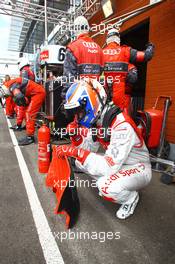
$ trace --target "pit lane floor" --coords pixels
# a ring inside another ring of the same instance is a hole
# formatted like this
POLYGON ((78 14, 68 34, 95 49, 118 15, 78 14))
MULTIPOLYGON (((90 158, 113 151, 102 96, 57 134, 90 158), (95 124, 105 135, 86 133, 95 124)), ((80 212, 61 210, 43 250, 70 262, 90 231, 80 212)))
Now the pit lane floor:
MULTIPOLYGON (((38 174, 37 167, 37 144, 21 147, 22 153, 29 171, 37 194, 48 223, 50 227, 52 236, 61 253, 64 263, 81 264, 149 264, 175 264, 174 246, 175 240, 175 226, 174 222, 175 208, 175 185, 168 186, 161 183, 158 174, 154 174, 150 185, 145 189, 141 191, 141 197, 140 202, 133 216, 124 221, 119 220, 115 217, 115 213, 118 206, 109 202, 105 201, 99 196, 96 188, 79 186, 78 191, 80 201, 81 209, 79 221, 75 227, 69 231, 65 230, 64 218, 54 214, 54 208, 56 204, 55 196, 50 189, 45 187, 45 175, 38 174)), ((12 141, 10 136, 6 119, 3 110, 0 108, 0 215, 0 264, 42 264, 46 263, 53 264, 62 262, 57 259, 47 261, 43 251, 43 246, 37 232, 38 230, 31 209, 12 141)), ((88 176, 81 174, 76 174, 77 183, 82 179, 88 179, 88 176)), ((25 132, 19 132, 15 134, 17 138, 22 136, 25 132)))

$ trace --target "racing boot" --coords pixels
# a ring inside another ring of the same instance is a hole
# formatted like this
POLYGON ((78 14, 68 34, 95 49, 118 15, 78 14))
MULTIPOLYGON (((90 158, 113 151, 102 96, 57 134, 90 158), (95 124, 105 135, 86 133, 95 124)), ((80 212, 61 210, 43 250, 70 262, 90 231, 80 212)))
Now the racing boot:
POLYGON ((116 217, 120 219, 125 219, 127 218, 134 213, 134 211, 137 205, 139 200, 139 196, 138 192, 134 191, 136 192, 133 192, 133 194, 132 198, 131 198, 124 204, 122 204, 118 211, 116 213, 116 217))
POLYGON ((18 144, 19 146, 23 146, 28 145, 34 143, 35 143, 35 141, 34 136, 26 136, 23 138, 19 139, 18 144))
POLYGON ((24 129, 20 126, 22 125, 15 125, 9 128, 12 129, 15 131, 22 131, 24 129))

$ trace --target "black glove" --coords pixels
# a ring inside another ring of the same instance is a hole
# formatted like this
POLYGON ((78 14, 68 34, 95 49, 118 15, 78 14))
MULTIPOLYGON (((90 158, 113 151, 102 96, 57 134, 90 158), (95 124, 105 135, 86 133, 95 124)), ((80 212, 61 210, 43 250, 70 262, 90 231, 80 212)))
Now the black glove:
POLYGON ((113 97, 113 81, 112 80, 108 80, 107 83, 106 94, 107 92, 107 102, 111 102, 113 97))
POLYGON ((19 93, 15 95, 13 101, 14 99, 15 104, 17 104, 19 106, 26 106, 27 105, 25 97, 22 93, 19 93))
POLYGON ((146 44, 146 49, 149 47, 155 48, 155 45, 153 43, 149 42, 146 44))
POLYGON ((149 43, 146 45, 145 56, 145 60, 146 62, 150 60, 151 60, 154 55, 155 45, 153 43, 149 43))
POLYGON ((134 69, 129 70, 126 77, 126 82, 127 84, 131 84, 131 85, 136 83, 138 79, 138 73, 136 68, 132 68, 134 69))

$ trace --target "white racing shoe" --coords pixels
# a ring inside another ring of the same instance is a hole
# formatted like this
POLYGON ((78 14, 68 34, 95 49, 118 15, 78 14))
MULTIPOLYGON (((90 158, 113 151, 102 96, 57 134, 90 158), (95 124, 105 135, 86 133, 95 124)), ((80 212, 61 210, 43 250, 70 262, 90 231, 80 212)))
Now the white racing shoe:
POLYGON ((128 203, 122 204, 118 211, 116 213, 116 217, 120 219, 125 219, 127 218, 134 213, 134 211, 137 205, 139 200, 139 196, 138 192, 135 192, 134 198, 133 198, 131 203, 128 203))

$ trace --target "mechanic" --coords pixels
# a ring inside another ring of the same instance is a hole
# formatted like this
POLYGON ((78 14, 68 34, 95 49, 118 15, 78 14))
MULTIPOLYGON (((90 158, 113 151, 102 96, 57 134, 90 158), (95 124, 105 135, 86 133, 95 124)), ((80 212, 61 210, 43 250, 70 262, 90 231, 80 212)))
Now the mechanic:
POLYGON ((23 78, 19 77, 19 78, 14 79, 7 82, 1 87, 0 92, 0 97, 14 96, 13 97, 13 99, 15 103, 19 106, 27 106, 26 113, 26 133, 27 135, 23 138, 19 140, 19 145, 24 146, 22 145, 27 145, 35 142, 34 136, 35 128, 35 120, 37 112, 39 111, 45 99, 46 95, 46 93, 44 87, 30 80, 25 79, 25 86, 24 83, 23 78))
MULTIPOLYGON (((22 82, 24 82, 20 85, 26 85, 27 80, 30 80, 35 81, 35 76, 33 72, 30 67, 30 64, 27 58, 21 57, 18 62, 18 66, 20 71, 20 77, 22 77, 22 82)), ((26 111, 26 106, 16 106, 16 115, 17 113, 16 121, 16 125, 15 125, 10 128, 16 131, 20 131, 26 128, 24 127, 22 127, 23 120, 25 119, 26 111)))
POLYGON ((152 43, 148 43, 145 51, 137 51, 137 50, 125 45, 120 46, 120 37, 119 28, 113 28, 108 31, 107 36, 106 43, 107 41, 107 46, 103 49, 104 63, 104 71, 105 81, 112 78, 113 82, 112 91, 112 97, 114 104, 118 106, 122 109, 129 106, 125 100, 125 95, 126 83, 134 84, 137 80, 137 71, 135 67, 131 67, 129 70, 129 63, 133 64, 137 62, 146 62, 152 59, 154 52, 154 46, 152 43))
POLYGON ((67 90, 70 86, 77 79, 81 79, 84 77, 89 78, 93 78, 98 79, 103 69, 103 55, 102 50, 98 44, 93 41, 89 34, 89 24, 87 20, 84 16, 78 16, 74 22, 74 29, 76 40, 70 43, 67 47, 63 70, 63 80, 66 79, 63 84, 62 98, 65 99, 65 95, 67 90))
MULTIPOLYGON (((5 100, 6 102, 6 115, 8 119, 12 119, 14 118, 15 110, 15 104, 11 96, 10 96, 5 100)), ((4 84, 7 80, 8 81, 11 79, 9 75, 5 75, 5 77, 4 84)))
POLYGON ((89 83, 85 81, 81 81, 72 85, 68 90, 66 94, 66 102, 63 107, 68 111, 75 112, 77 123, 75 120, 68 127, 77 132, 72 136, 75 139, 71 145, 64 145, 57 147, 57 153, 58 157, 68 156, 76 159, 75 163, 79 169, 97 179, 97 186, 99 190, 99 194, 106 199, 115 203, 122 204, 116 214, 119 219, 125 219, 133 214, 139 200, 138 190, 146 186, 150 182, 152 175, 150 160, 148 151, 141 135, 132 119, 112 102, 110 104, 106 104, 107 97, 104 89, 99 82, 92 79, 89 83), (96 153, 98 150, 100 144, 106 150, 104 154, 100 154, 96 153), (96 132, 94 135, 94 128, 96 132))

